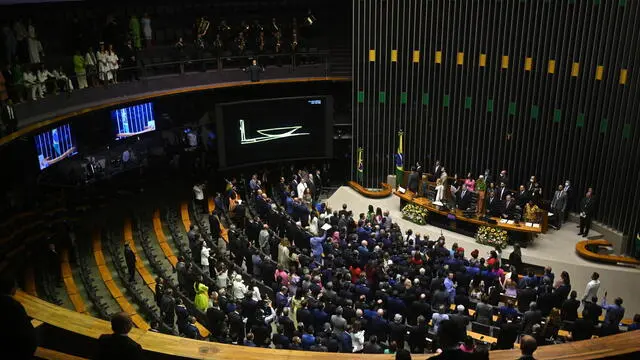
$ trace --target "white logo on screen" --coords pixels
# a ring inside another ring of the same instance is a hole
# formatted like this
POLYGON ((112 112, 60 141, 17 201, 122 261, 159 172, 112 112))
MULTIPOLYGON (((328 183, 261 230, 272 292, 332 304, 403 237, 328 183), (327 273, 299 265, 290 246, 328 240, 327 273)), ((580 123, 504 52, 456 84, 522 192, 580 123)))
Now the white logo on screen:
POLYGON ((240 119, 239 122, 240 132, 240 136, 241 144, 250 144, 275 140, 285 138, 297 136, 308 136, 310 133, 306 133, 296 132, 303 127, 301 126, 295 126, 260 129, 255 131, 262 136, 259 136, 251 138, 247 138, 246 136, 244 120, 240 119))

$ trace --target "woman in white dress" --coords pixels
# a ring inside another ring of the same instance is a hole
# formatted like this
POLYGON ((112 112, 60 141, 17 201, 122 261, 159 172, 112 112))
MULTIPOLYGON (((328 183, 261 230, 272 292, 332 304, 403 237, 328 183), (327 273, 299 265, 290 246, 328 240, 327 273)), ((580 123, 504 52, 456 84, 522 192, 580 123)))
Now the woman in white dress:
POLYGON ((146 46, 147 48, 151 47, 152 33, 151 25, 151 21, 147 13, 145 13, 140 21, 142 25, 143 29, 143 33, 145 40, 146 46))
POLYGON ((109 68, 108 54, 105 48, 104 43, 100 42, 99 49, 96 53, 97 66, 98 72, 98 77, 104 84, 108 83, 111 79, 112 75, 109 68))
POLYGON ((440 179, 437 179, 436 184, 435 190, 436 190, 435 202, 442 202, 442 201, 444 194, 444 187, 442 179, 438 178, 440 179))
POLYGON ((112 44, 110 44, 108 49, 107 54, 108 67, 111 74, 112 80, 113 78, 113 83, 117 83, 117 75, 119 67, 119 59, 114 50, 112 44))
POLYGON ((43 54, 43 49, 41 44, 39 40, 37 39, 36 34, 35 27, 29 21, 28 30, 28 35, 27 42, 29 58, 31 64, 37 64, 41 62, 40 56, 43 54))

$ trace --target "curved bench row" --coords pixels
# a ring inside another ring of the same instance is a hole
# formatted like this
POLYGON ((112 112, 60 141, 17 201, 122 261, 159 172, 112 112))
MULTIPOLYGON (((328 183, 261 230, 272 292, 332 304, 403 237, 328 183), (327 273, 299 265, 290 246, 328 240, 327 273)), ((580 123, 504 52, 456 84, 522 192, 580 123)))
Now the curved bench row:
POLYGON ((599 239, 597 240, 587 240, 576 242, 576 251, 579 256, 588 260, 612 264, 622 264, 627 265, 640 266, 640 260, 625 256, 595 253, 588 248, 593 247, 611 247, 612 245, 610 242, 604 239, 599 239))
MULTIPOLYGON (((325 353, 255 348, 194 340, 137 329, 133 329, 130 334, 131 338, 140 343, 145 351, 166 354, 172 356, 186 358, 229 360, 233 359, 264 360, 269 358, 335 360, 370 359, 392 359, 394 355, 346 354, 325 353)), ((602 358, 640 352, 640 331, 633 331, 611 336, 582 341, 540 347, 534 355, 538 358, 558 358, 569 359, 602 358)), ((38 320, 73 333, 96 339, 102 334, 111 332, 109 322, 59 307, 22 292, 18 292, 15 298, 24 305, 28 315, 38 320)), ((519 357, 519 349, 491 351, 491 359, 514 359, 519 357)), ((413 358, 421 359, 435 355, 417 354, 413 358)))
POLYGON ((380 183, 380 187, 381 187, 379 191, 373 191, 365 188, 357 182, 353 181, 348 181, 349 186, 360 194, 368 198, 372 198, 376 199, 385 198, 391 195, 393 190, 390 184, 384 183, 380 183))

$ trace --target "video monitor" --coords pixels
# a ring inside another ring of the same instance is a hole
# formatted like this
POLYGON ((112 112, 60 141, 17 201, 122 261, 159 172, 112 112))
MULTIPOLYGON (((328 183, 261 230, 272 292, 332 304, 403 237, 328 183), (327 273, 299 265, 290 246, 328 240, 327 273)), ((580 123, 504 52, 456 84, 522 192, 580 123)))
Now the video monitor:
POLYGON ((34 137, 40 170, 42 170, 64 159, 77 154, 77 148, 75 140, 72 133, 69 123, 38 134, 34 137))
POLYGON ((332 98, 325 96, 303 97, 255 100, 221 104, 217 107, 217 120, 219 139, 219 153, 221 167, 229 167, 259 163, 298 159, 324 158, 332 156, 331 133, 332 98))
POLYGON ((155 117, 153 106, 153 103, 149 102, 147 103, 139 104, 123 108, 117 109, 111 111, 111 117, 115 124, 116 134, 115 139, 119 140, 153 131, 156 130, 155 117))

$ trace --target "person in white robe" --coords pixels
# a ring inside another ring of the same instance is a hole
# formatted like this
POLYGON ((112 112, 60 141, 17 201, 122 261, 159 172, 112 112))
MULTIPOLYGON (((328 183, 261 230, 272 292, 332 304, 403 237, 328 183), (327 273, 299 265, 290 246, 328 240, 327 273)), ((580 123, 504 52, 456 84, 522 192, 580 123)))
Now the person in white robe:
POLYGON ((147 48, 151 47, 152 35, 151 21, 147 13, 145 13, 140 21, 143 28, 143 33, 145 40, 145 44, 146 48, 147 48))
POLYGON ((105 48, 104 43, 101 42, 98 52, 96 52, 96 56, 98 73, 98 77, 104 84, 108 83, 111 79, 112 74, 109 68, 108 54, 105 48))
POLYGON ((23 77, 25 86, 31 95, 31 100, 35 100, 39 98, 44 98, 44 94, 41 87, 38 83, 37 76, 31 71, 29 70, 24 72, 23 77))
MULTIPOLYGON (((52 73, 50 72, 42 65, 42 67, 38 70, 36 74, 37 80, 38 85, 41 87, 41 91, 44 95, 47 92, 46 85, 49 79, 53 79, 54 77, 52 73)), ((55 90, 55 85, 54 88, 55 90)))
POLYGON ((111 76, 113 83, 117 83, 117 76, 119 68, 119 59, 113 48, 113 44, 110 44, 107 53, 107 59, 109 71, 111 74, 111 76))
POLYGON ((41 55, 44 56, 43 49, 41 44, 39 40, 37 39, 35 27, 30 22, 28 28, 28 36, 27 40, 28 48, 29 59, 31 64, 37 64, 41 62, 41 55))
MULTIPOLYGON (((60 68, 56 70, 54 69, 52 73, 59 87, 61 87, 64 91, 69 92, 73 91, 74 89, 72 82, 64 72, 61 66, 60 68)), ((86 79, 85 82, 86 84, 86 79)))

